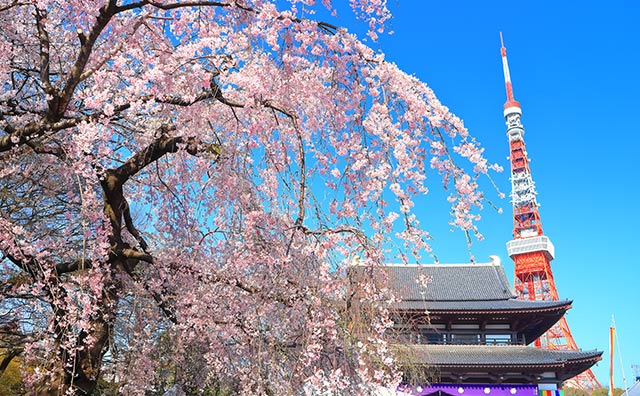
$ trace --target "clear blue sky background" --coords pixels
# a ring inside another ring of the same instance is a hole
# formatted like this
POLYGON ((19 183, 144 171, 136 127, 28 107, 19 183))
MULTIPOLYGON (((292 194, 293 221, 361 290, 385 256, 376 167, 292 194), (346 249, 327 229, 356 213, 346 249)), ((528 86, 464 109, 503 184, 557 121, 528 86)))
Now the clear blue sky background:
MULTIPOLYGON (((388 59, 429 84, 444 104, 463 119, 470 132, 481 142, 489 159, 502 165, 506 171, 493 177, 503 192, 510 192, 508 147, 502 110, 505 96, 500 54, 499 31, 504 32, 515 96, 522 106, 526 145, 537 190, 544 230, 557 248, 552 268, 560 296, 575 301, 566 318, 579 348, 605 350, 602 361, 593 369, 602 386, 608 386, 608 329, 614 314, 628 385, 634 381, 631 364, 640 365, 640 270, 638 266, 638 229, 640 225, 639 173, 640 113, 640 2, 636 1, 446 1, 388 0, 395 18, 389 23, 394 34, 369 44, 385 52, 388 59)), ((508 198, 498 202, 505 214, 485 210, 480 225, 486 240, 474 243, 472 250, 478 262, 488 262, 488 255, 499 255, 508 274, 513 278, 513 264, 506 253, 505 243, 511 239, 512 226, 511 207, 508 198)), ((436 236, 433 245, 441 263, 465 263, 469 259, 463 234, 447 226, 448 207, 435 205, 419 210, 422 220, 436 236)), ((338 21, 363 37, 361 28, 343 12, 338 21)), ((623 387, 619 356, 616 350, 616 387, 623 387)))

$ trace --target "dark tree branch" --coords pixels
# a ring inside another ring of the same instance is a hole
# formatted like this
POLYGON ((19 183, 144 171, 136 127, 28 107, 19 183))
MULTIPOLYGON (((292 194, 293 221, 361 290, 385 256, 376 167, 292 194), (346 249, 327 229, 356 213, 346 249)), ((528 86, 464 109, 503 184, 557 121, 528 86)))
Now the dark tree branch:
POLYGON ((121 185, 148 165, 155 162, 160 158, 169 153, 174 153, 178 151, 180 145, 184 145, 186 151, 193 156, 204 151, 215 153, 219 153, 221 148, 218 144, 203 144, 199 142, 194 138, 174 137, 166 136, 167 132, 174 128, 164 126, 160 131, 163 136, 157 139, 151 144, 128 159, 124 164, 109 172, 116 178, 115 182, 121 185))
POLYGON ((163 294, 149 288, 148 284, 138 275, 134 273, 129 274, 132 278, 132 279, 140 283, 144 288, 152 297, 156 303, 158 307, 162 312, 167 319, 174 324, 178 324, 178 318, 174 310, 163 294))
POLYGON ((123 202, 123 215, 126 227, 129 232, 138 242, 140 246, 145 253, 148 253, 148 246, 146 242, 133 223, 132 217, 130 213, 130 208, 126 199, 123 202))
POLYGON ((121 255, 127 259, 139 261, 144 261, 150 264, 154 262, 153 256, 147 253, 143 253, 131 248, 125 248, 119 251, 121 255))
POLYGON ((14 147, 25 144, 29 141, 35 138, 40 137, 47 132, 55 132, 77 126, 80 122, 89 120, 93 117, 88 115, 83 117, 66 119, 60 120, 56 122, 50 122, 46 120, 30 123, 17 129, 9 125, 4 128, 9 134, 0 138, 0 153, 10 150, 14 147), (15 138, 15 142, 11 140, 15 138))
POLYGON ((231 107, 243 108, 244 104, 228 100, 223 96, 222 91, 220 87, 215 79, 220 73, 216 70, 213 74, 210 79, 210 84, 211 92, 215 99, 222 103, 231 107))
MULTIPOLYGON (((88 116, 60 121, 64 115, 78 84, 96 71, 96 67, 86 70, 94 45, 113 16, 121 12, 143 7, 147 5, 166 10, 188 7, 204 7, 208 6, 223 7, 235 6, 246 11, 257 12, 252 8, 243 6, 237 2, 201 1, 179 2, 167 4, 146 0, 118 6, 116 0, 111 0, 101 8, 95 24, 88 32, 78 32, 80 48, 75 62, 70 72, 61 92, 50 83, 50 41, 42 20, 47 17, 40 10, 36 9, 36 23, 40 48, 40 61, 39 72, 44 91, 51 97, 48 101, 48 110, 43 120, 29 124, 23 127, 17 128, 9 124, 5 126, 6 136, 0 138, 0 153, 39 137, 46 132, 55 132, 76 126, 79 122, 87 120, 92 116, 88 116)), ((187 106, 202 100, 213 98, 232 108, 244 108, 244 104, 227 99, 223 96, 219 86, 213 80, 212 91, 203 92, 194 100, 189 101, 179 97, 155 98, 158 102, 183 106, 187 106)), ((265 99, 261 104, 266 107, 286 115, 295 120, 293 114, 265 99)), ((336 27, 330 24, 322 22, 317 22, 318 26, 325 31, 335 31, 336 27)), ((126 110, 130 105, 126 104, 116 107, 116 113, 126 110)), ((0 11, 16 6, 24 5, 25 3, 16 2, 4 7, 0 11)), ((292 21, 298 23, 304 20, 292 17, 292 21)), ((106 59, 98 63, 98 67, 106 62, 106 59)), ((142 100, 150 100, 150 96, 142 100)))
POLYGON ((45 92, 53 97, 57 95, 56 91, 53 87, 50 80, 50 56, 49 58, 50 50, 50 42, 48 34, 43 23, 46 18, 46 16, 43 11, 36 7, 35 13, 36 19, 36 24, 38 33, 38 37, 40 45, 40 62, 39 71, 41 82, 45 92))
MULTIPOLYGON (((100 69, 114 55, 122 49, 124 43, 120 42, 118 45, 111 49, 107 55, 103 57, 100 61, 96 62, 92 67, 87 70, 83 71, 80 77, 79 76, 80 81, 83 81, 100 69)), ((144 23, 144 19, 139 19, 134 25, 132 30, 127 34, 133 35, 137 32, 138 28, 144 23)))
POLYGON ((0 376, 1 378, 3 374, 12 360, 23 352, 23 348, 21 347, 19 348, 12 348, 8 350, 0 363, 0 376))
POLYGON ((187 100, 178 96, 171 96, 154 98, 155 102, 169 104, 180 106, 189 106, 201 101, 215 97, 214 93, 209 91, 204 91, 196 96, 193 100, 187 100))
POLYGON ((157 8, 164 10, 168 10, 180 8, 191 7, 211 6, 224 7, 228 7, 232 5, 232 3, 228 3, 213 1, 198 1, 184 2, 168 4, 164 4, 154 1, 148 1, 147 3, 157 8))
POLYGON ((0 12, 2 12, 18 6, 28 5, 31 3, 26 2, 22 2, 16 1, 16 2, 8 4, 4 6, 0 6, 0 12))
POLYGON ((89 60, 91 54, 96 41, 113 16, 117 13, 116 0, 108 0, 110 1, 101 8, 95 24, 88 34, 83 33, 79 33, 79 37, 81 44, 76 61, 67 80, 56 108, 50 109, 53 113, 51 115, 53 120, 59 119, 64 113, 70 101, 77 86, 81 82, 81 77, 89 60))
POLYGON ((312 230, 306 227, 302 226, 298 226, 302 231, 305 235, 320 236, 330 234, 351 234, 355 236, 362 246, 368 247, 372 246, 372 242, 370 240, 362 230, 358 228, 353 226, 346 225, 334 228, 320 229, 312 230))
POLYGON ((213 1, 196 1, 176 3, 168 4, 164 4, 153 1, 147 0, 142 0, 144 1, 135 2, 118 6, 115 11, 119 13, 121 12, 144 7, 144 6, 149 5, 164 10, 168 10, 187 7, 207 6, 228 7, 232 5, 232 3, 228 3, 213 1))
MULTIPOLYGON (((17 146, 26 144, 48 132, 57 132, 65 129, 72 128, 83 122, 88 122, 99 118, 102 114, 99 113, 95 114, 88 114, 81 117, 64 119, 56 122, 49 122, 46 120, 30 123, 22 127, 18 128, 8 125, 4 129, 9 134, 0 138, 0 153, 7 151, 17 146)), ((162 103, 180 106, 189 106, 207 99, 214 98, 214 94, 210 91, 206 91, 201 93, 191 100, 187 100, 178 96, 159 97, 151 96, 145 96, 140 99, 144 102, 152 100, 162 103)), ((131 107, 131 103, 125 103, 114 108, 115 115, 112 117, 118 117, 120 113, 124 112, 131 107)), ((29 145, 36 151, 35 145, 29 145)), ((49 154, 55 154, 57 153, 44 151, 49 154)), ((230 105, 234 104, 224 103, 230 105)))
MULTIPOLYGON (((56 273, 60 275, 77 271, 83 269, 89 269, 93 267, 93 260, 89 259, 77 259, 70 262, 62 263, 55 265, 56 273)), ((153 258, 150 254, 141 252, 135 249, 129 248, 123 248, 113 253, 113 257, 121 257, 127 260, 144 261, 149 263, 153 263, 153 258)))
POLYGON ((23 259, 18 258, 13 254, 6 252, 5 251, 4 256, 16 266, 24 271, 35 281, 41 281, 40 272, 38 268, 35 264, 33 260, 27 257, 23 259))
POLYGON ((298 216, 295 222, 297 226, 301 226, 303 224, 305 216, 306 185, 306 166, 305 157, 304 142, 301 134, 298 128, 295 126, 296 135, 298 140, 299 148, 300 173, 299 194, 298 202, 299 208, 298 216))
POLYGON ((92 268, 93 262, 89 259, 78 259, 71 262, 56 264, 56 272, 60 275, 77 271, 81 269, 87 269, 92 268))

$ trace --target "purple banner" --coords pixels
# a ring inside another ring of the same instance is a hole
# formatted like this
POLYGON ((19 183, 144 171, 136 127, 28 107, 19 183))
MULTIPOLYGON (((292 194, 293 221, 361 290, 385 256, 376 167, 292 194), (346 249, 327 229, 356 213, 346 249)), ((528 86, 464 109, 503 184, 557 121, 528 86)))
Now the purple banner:
POLYGON ((403 384, 398 387, 398 391, 408 395, 423 396, 538 396, 538 385, 522 384, 434 384, 422 386, 414 386, 403 384))

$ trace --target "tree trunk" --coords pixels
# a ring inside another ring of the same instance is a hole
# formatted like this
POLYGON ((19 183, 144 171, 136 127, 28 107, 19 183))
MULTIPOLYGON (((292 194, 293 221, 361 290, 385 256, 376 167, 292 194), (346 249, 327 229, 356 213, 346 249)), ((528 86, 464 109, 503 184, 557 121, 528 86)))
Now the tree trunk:
MULTIPOLYGON (((97 385, 101 370, 102 359, 108 348, 109 337, 112 333, 118 299, 113 282, 109 282, 104 287, 105 291, 92 319, 89 330, 80 332, 77 338, 77 345, 84 347, 76 351, 72 363, 62 358, 57 361, 58 368, 54 370, 49 379, 37 389, 37 395, 54 396, 68 395, 81 396, 92 395, 97 385), (87 339, 93 340, 91 344, 86 345, 87 339)), ((61 356, 67 356, 63 348, 59 347, 61 356)))

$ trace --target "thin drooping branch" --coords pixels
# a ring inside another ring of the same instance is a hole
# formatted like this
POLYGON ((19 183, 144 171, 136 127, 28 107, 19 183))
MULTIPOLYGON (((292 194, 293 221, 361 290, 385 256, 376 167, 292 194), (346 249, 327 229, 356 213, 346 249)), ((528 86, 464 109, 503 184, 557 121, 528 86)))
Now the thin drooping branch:
POLYGON ((127 200, 123 200, 123 216, 125 223, 127 229, 131 234, 138 242, 140 246, 145 253, 148 253, 148 245, 145 240, 137 229, 134 225, 129 206, 127 200))
MULTIPOLYGON (((148 254, 143 254, 132 249, 126 249, 122 251, 122 255, 135 262, 127 264, 128 272, 132 279, 142 285, 145 290, 150 294, 166 318, 174 324, 179 324, 179 319, 174 309, 170 304, 162 293, 151 289, 146 281, 139 273, 130 270, 137 265, 137 261, 141 260, 153 264, 154 260, 152 256, 148 254)), ((266 290, 260 287, 248 284, 236 278, 230 278, 219 274, 213 273, 204 274, 188 267, 182 267, 183 271, 197 278, 200 283, 213 285, 218 284, 230 286, 236 288, 249 295, 265 294, 266 290)), ((269 292, 267 298, 275 302, 291 307, 296 300, 303 297, 300 295, 290 295, 286 296, 282 294, 269 292)), ((298 287, 297 283, 289 281, 288 283, 294 287, 298 287)))
POLYGON ((49 276, 45 275, 45 267, 36 258, 19 250, 19 256, 5 253, 6 257, 17 266, 22 269, 30 275, 34 281, 46 286, 44 290, 48 298, 48 302, 56 313, 53 319, 53 331, 55 335, 55 341, 59 343, 70 325, 66 322, 67 310, 65 306, 66 302, 67 293, 66 289, 62 286, 59 277, 55 274, 49 276))
POLYGON ((296 226, 301 226, 304 221, 305 214, 306 188, 306 162, 305 157, 304 142, 301 134, 297 126, 294 126, 299 147, 299 152, 300 174, 299 191, 298 206, 299 204, 298 212, 298 216, 295 222, 296 226))
POLYGON ((299 226, 299 227, 305 235, 319 236, 333 234, 343 234, 345 233, 354 235, 361 245, 365 247, 372 247, 372 243, 371 241, 362 230, 354 226, 345 225, 340 227, 321 229, 317 229, 313 230, 303 226, 299 226))
POLYGON ((298 146, 298 152, 300 168, 299 194, 298 201, 298 213, 295 222, 295 226, 288 243, 286 254, 289 254, 297 229, 303 226, 305 216, 306 200, 306 163, 304 146, 304 142, 301 134, 295 122, 294 118, 294 127, 296 134, 298 146))

